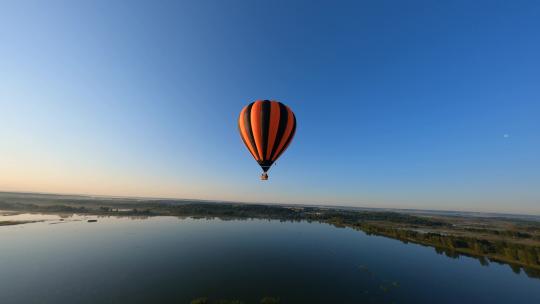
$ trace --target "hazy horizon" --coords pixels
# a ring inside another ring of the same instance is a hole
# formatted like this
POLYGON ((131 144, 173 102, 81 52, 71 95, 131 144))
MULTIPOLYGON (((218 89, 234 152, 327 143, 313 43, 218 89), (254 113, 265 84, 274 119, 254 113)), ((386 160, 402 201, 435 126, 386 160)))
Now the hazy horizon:
POLYGON ((337 202, 288 202, 266 201, 229 200, 223 199, 207 199, 183 197, 147 196, 136 196, 114 195, 101 194, 81 193, 64 193, 44 192, 22 191, 6 191, 0 190, 0 194, 4 193, 8 193, 26 195, 67 196, 112 199, 143 200, 162 200, 195 201, 215 203, 229 203, 252 204, 275 205, 287 206, 294 205, 303 206, 347 208, 359 208, 372 209, 395 210, 425 211, 444 212, 457 212, 480 213, 505 214, 521 216, 521 215, 540 216, 540 212, 523 212, 506 210, 495 211, 472 209, 455 209, 433 208, 406 207, 398 205, 394 206, 390 205, 377 205, 359 202, 350 204, 337 202))
POLYGON ((240 1, 152 2, 5 1, 0 8, 0 191, 32 192, 135 197, 154 197, 292 204, 316 204, 365 207, 540 214, 540 74, 539 5, 538 1, 507 2, 481 1, 426 2, 366 1, 360 2, 314 3, 310 1, 240 1), (257 99, 274 99, 286 103, 295 113, 298 123, 295 140, 270 171, 269 181, 259 181, 260 169, 242 143, 237 128, 237 117, 243 106, 257 99))

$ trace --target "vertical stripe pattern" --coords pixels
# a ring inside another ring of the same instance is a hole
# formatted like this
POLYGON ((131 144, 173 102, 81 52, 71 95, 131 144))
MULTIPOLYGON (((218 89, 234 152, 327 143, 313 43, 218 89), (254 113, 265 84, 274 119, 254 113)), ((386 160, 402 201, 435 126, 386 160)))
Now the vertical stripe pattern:
POLYGON ((240 135, 244 143, 249 151, 262 168, 265 173, 287 148, 295 135, 296 127, 296 119, 294 114, 290 108, 280 102, 265 100, 258 100, 244 107, 241 112, 238 121, 240 135))

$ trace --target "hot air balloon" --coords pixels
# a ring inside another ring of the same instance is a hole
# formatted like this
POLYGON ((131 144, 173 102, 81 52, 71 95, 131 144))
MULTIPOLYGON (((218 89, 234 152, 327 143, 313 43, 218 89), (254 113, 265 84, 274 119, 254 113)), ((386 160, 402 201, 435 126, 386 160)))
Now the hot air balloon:
POLYGON ((290 108, 279 101, 258 100, 244 107, 240 113, 238 121, 240 135, 245 145, 251 154, 262 168, 263 172, 261 176, 261 180, 267 180, 268 176, 267 172, 274 163, 287 148, 293 139, 296 129, 296 119, 294 114, 290 108))

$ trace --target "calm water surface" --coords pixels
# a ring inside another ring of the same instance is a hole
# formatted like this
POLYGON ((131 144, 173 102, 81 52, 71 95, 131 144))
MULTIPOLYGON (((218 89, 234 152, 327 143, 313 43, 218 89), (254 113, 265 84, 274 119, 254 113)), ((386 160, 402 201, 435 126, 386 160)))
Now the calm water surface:
POLYGON ((349 229, 340 229, 329 225, 303 222, 296 223, 262 220, 230 221, 156 217, 147 219, 99 218, 97 223, 88 223, 85 217, 69 218, 62 222, 58 216, 39 223, 0 227, 0 303, 189 303, 192 299, 204 296, 217 299, 238 299, 248 303, 257 303, 265 296, 279 297, 285 303, 540 303, 540 280, 527 277, 524 273, 516 274, 506 265, 492 264, 482 267, 477 260, 468 257, 450 258, 436 253, 434 249, 376 236, 368 236, 363 233, 349 229))

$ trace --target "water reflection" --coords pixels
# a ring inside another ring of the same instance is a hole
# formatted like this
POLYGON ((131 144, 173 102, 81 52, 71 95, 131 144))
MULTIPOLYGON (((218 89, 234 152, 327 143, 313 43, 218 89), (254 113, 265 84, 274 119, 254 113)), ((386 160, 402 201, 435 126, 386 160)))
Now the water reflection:
MULTIPOLYGON (((377 236, 370 236, 352 229, 337 229, 331 226, 314 223, 259 220, 232 221, 170 217, 147 217, 83 216, 75 214, 54 217, 40 223, 24 225, 25 229, 0 228, 0 244, 4 244, 0 253, 0 291, 3 303, 75 303, 118 302, 141 303, 155 302, 188 303, 195 298, 238 299, 246 303, 257 303, 264 297, 280 298, 283 303, 370 303, 427 303, 436 298, 438 303, 455 303, 465 299, 474 299, 478 302, 501 303, 522 303, 540 301, 540 284, 523 273, 514 273, 506 266, 492 264, 483 268, 473 259, 440 251, 435 255, 433 249, 377 236), (98 219, 98 224, 87 224, 87 219, 98 219), (62 220, 64 225, 51 225, 62 220)), ((30 218, 12 214, 6 216, 19 216, 26 221, 30 218)))
POLYGON ((62 218, 60 215, 49 214, 33 213, 20 213, 4 211, 0 211, 0 221, 18 221, 22 222, 35 221, 45 221, 58 220, 62 218))
POLYGON ((0 211, 0 222, 20 222, 26 224, 30 222, 52 222, 56 223, 59 221, 63 222, 74 221, 83 221, 97 219, 117 219, 121 218, 125 219, 138 220, 148 219, 150 217, 144 215, 138 216, 121 216, 99 215, 92 215, 72 213, 62 214, 54 214, 32 213, 22 213, 11 211, 0 211))
MULTIPOLYGON (((146 220, 153 217, 145 215, 93 215, 72 213, 58 214, 28 213, 21 213, 14 211, 4 211, 0 210, 0 223, 10 222, 10 226, 18 223, 25 224, 41 222, 45 222, 51 225, 82 221, 92 223, 105 219, 114 220, 122 219, 131 220, 146 220)), ((488 266, 492 263, 509 266, 515 274, 523 273, 532 278, 540 278, 540 270, 512 264, 503 261, 499 261, 494 259, 457 252, 449 249, 420 245, 434 249, 437 254, 445 256, 452 259, 457 259, 461 257, 468 257, 477 260, 481 266, 488 266)), ((305 222, 310 223, 313 221, 282 219, 278 220, 268 219, 257 219, 228 217, 230 218, 218 218, 222 221, 261 221, 287 223, 292 223, 305 222)), ((219 219, 211 216, 171 216, 159 218, 175 218, 179 220, 184 220, 188 219, 197 220, 210 221, 219 219)), ((344 226, 332 226, 342 229, 351 229, 344 226)), ((125 210, 130 211, 133 209, 114 209, 122 211, 125 210)), ((407 245, 409 242, 405 240, 400 241, 407 245)), ((333 225, 324 223, 324 225, 333 225)))

